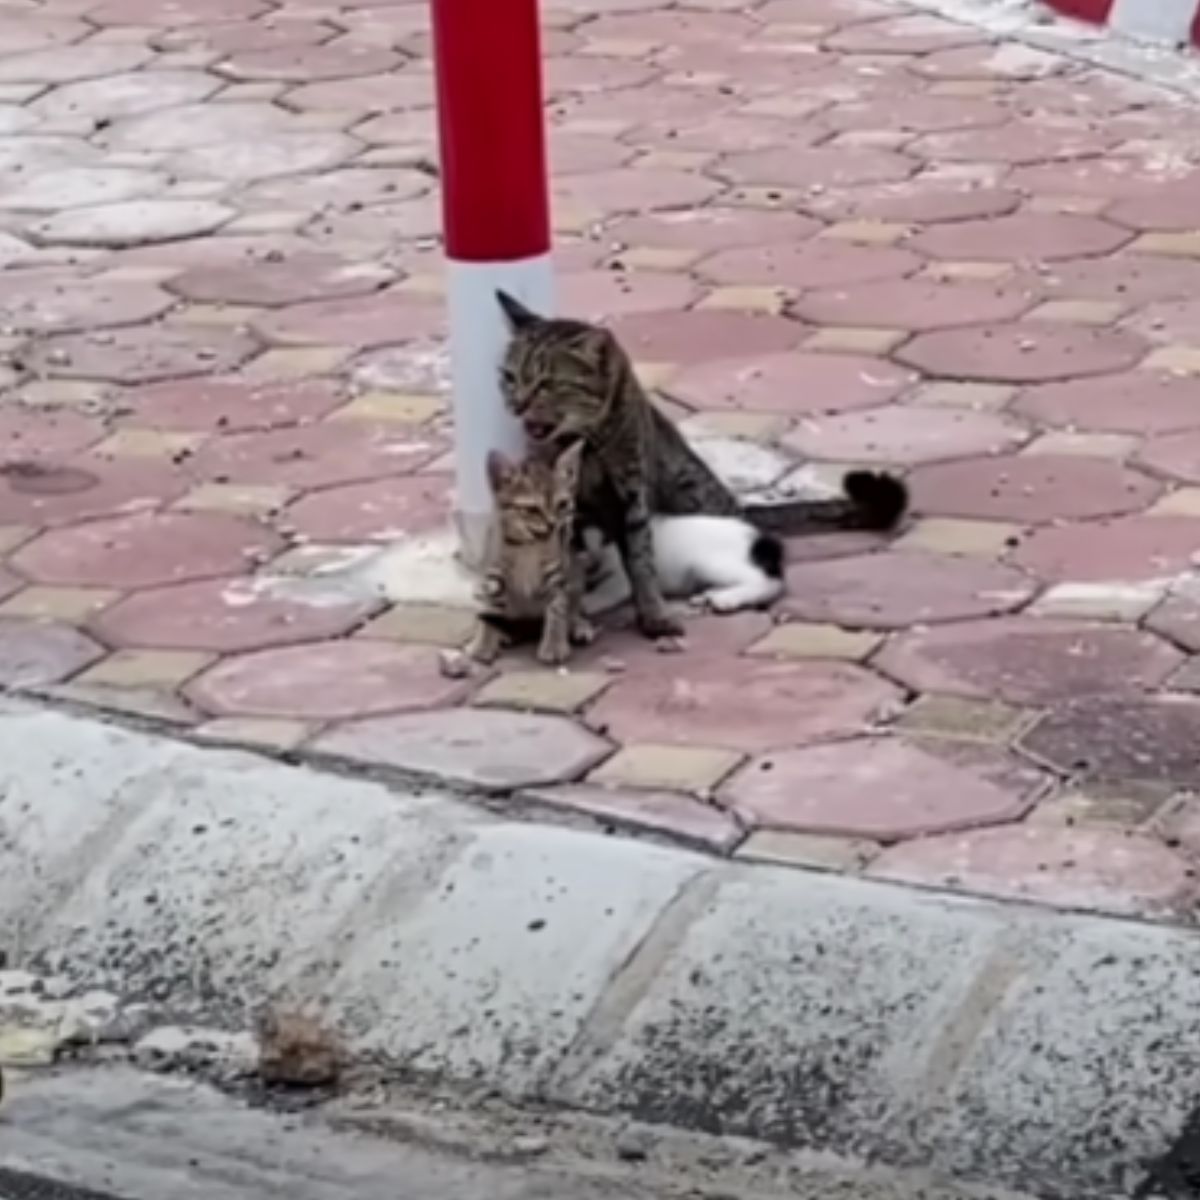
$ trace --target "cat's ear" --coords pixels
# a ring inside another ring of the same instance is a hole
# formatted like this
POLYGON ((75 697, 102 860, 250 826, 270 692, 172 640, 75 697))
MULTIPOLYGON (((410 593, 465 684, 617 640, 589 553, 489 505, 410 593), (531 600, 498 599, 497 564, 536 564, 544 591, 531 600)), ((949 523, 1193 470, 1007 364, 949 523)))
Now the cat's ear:
POLYGON ((573 443, 559 455, 555 463, 554 472, 556 480, 560 486, 565 486, 574 491, 579 474, 584 444, 583 439, 573 443))
POLYGON ((517 332, 533 326, 542 320, 539 316, 504 290, 498 288, 495 294, 498 302, 506 317, 512 332, 517 332))
POLYGON ((507 457, 499 451, 493 450, 488 453, 486 461, 487 473, 490 485, 494 491, 500 489, 507 481, 514 469, 513 465, 507 457))

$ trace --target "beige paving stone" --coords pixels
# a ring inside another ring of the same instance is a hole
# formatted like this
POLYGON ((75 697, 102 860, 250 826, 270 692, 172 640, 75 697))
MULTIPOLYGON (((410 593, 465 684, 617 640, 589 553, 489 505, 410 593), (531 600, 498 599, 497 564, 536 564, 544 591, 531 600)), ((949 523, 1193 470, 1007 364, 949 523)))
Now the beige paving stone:
POLYGON ((707 793, 739 765, 743 756, 728 750, 715 748, 636 743, 626 745, 589 776, 592 782, 645 788, 707 793))
POLYGON ((1177 516, 1200 517, 1200 487, 1181 487, 1165 495, 1147 510, 1147 516, 1177 516))
POLYGON ((1200 257, 1200 229, 1188 231, 1144 233, 1134 240, 1127 249, 1133 253, 1140 253, 1174 257, 1189 258, 1200 257))
POLYGON ((864 631, 849 630, 829 624, 796 622, 787 622, 776 627, 745 651, 748 655, 800 659, 833 659, 851 661, 861 661, 871 655, 883 641, 883 635, 864 631))
POLYGON ((1143 369, 1162 371, 1182 375, 1191 375, 1200 374, 1200 347, 1181 345, 1172 345, 1158 348, 1150 353, 1140 364, 1143 369))
POLYGON ((515 708, 525 710, 570 713, 576 712, 606 689, 613 681, 613 675, 601 673, 546 670, 504 672, 485 685, 475 698, 475 703, 482 706, 515 708))
POLYGON ((241 377, 252 380, 273 381, 298 380, 314 376, 324 376, 334 373, 352 354, 351 348, 311 346, 303 347, 269 349, 252 360, 240 373, 241 377))
POLYGON ((871 245, 892 245, 911 232, 911 227, 907 224, 883 221, 857 220, 836 223, 825 229, 820 236, 824 238, 871 245))
POLYGON ((1065 431, 1052 431, 1039 437, 1023 448, 1022 453, 1028 455, 1078 456, 1120 460, 1128 458, 1138 447, 1140 439, 1133 435, 1110 433, 1085 433, 1065 431))
POLYGON ((444 404, 441 398, 431 395, 376 391, 362 394, 330 414, 328 420, 358 420, 388 422, 403 424, 423 424, 444 411, 444 404))
POLYGON ((746 860, 818 870, 852 873, 862 869, 878 854, 882 847, 871 840, 805 834, 771 830, 761 830, 753 833, 735 852, 735 857, 746 860))
POLYGON ((60 621, 71 624, 82 622, 92 614, 111 604, 122 595, 116 590, 92 587, 40 586, 35 585, 23 589, 0 604, 0 617, 16 617, 60 621))
POLYGON ((1007 406, 1016 394, 1016 389, 1007 385, 983 383, 943 381, 930 383, 922 386, 912 396, 912 402, 924 405, 963 408, 979 411, 997 411, 1007 406))
POLYGON ((75 685, 94 685, 135 688, 174 687, 193 677, 215 660, 213 655, 193 651, 177 650, 119 650, 102 660, 72 681, 75 685))
POLYGON ((910 734, 980 742, 1007 744, 1027 727, 1037 716, 1030 711, 995 700, 985 700, 944 695, 929 694, 922 697, 903 714, 896 723, 897 728, 910 734))
POLYGON ((1004 553, 1021 533, 1021 526, 1002 522, 949 518, 924 518, 917 521, 896 543, 898 549, 913 550, 955 555, 994 558, 1004 553))
POLYGON ((426 604, 395 605, 365 625, 358 636, 370 638, 459 648, 471 636, 476 618, 470 610, 426 604))
POLYGON ((253 718, 235 718, 231 717, 212 720, 196 727, 192 733, 199 740, 215 744, 242 745, 277 751, 292 751, 314 732, 314 728, 302 722, 283 719, 253 718))
POLYGON ((714 288, 702 299, 697 307, 708 309, 726 309, 758 312, 774 315, 781 314, 795 293, 789 289, 777 287, 729 286, 714 288))
POLYGON ((1012 266, 1006 263, 987 261, 942 261, 929 263, 924 269, 924 274, 937 280, 951 282, 957 281, 988 282, 1004 278, 1012 273, 1012 266))
POLYGON ((92 449, 95 454, 119 458, 139 458, 170 459, 193 450, 205 440, 202 434, 158 431, 153 429, 125 428, 115 433, 92 449))
POLYGON ((1111 324, 1122 314, 1123 306, 1112 301, 1078 300, 1059 300, 1047 301, 1026 314, 1025 320, 1040 320, 1092 326, 1106 326, 1111 324))
POLYGON ((190 511, 210 511, 257 515, 281 511, 293 494, 283 486, 238 484, 205 483, 197 486, 179 500, 173 507, 190 511))
POLYGON ((830 326, 818 330, 804 344, 804 349, 808 351, 878 355, 886 355, 911 336, 908 332, 898 329, 830 326))

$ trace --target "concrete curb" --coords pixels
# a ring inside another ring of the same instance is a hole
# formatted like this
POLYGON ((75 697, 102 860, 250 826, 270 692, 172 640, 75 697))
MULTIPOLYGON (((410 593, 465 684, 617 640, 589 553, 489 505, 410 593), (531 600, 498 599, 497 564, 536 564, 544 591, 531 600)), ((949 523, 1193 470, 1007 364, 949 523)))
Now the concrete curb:
POLYGON ((239 1029, 269 1000, 320 1004, 354 1052, 387 1066, 462 1084, 486 1083, 518 1102, 546 1101, 711 1132, 736 1133, 1055 1196, 1129 1196, 1144 1180, 1146 1162, 1167 1156, 1195 1109, 1200 1068, 1200 935, 1189 930, 915 892, 889 885, 709 859, 696 853, 586 831, 503 820, 436 789, 401 791, 226 751, 202 748, 15 703, 0 712, 0 944, 12 966, 44 969, 239 1029))

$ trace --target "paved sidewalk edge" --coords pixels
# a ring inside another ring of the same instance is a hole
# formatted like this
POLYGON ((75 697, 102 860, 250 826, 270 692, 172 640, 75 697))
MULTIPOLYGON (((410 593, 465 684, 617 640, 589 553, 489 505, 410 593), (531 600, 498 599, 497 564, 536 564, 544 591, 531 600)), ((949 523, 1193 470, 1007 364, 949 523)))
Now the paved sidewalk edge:
POLYGON ((15 702, 0 711, 0 944, 12 967, 33 966, 240 1030, 268 1002, 318 1004, 358 1056, 447 1081, 497 1088, 516 1101, 547 1101, 711 1132, 738 1133, 903 1167, 918 1166, 1052 1195, 1129 1196, 1151 1160, 1167 1155, 1197 1105, 1200 936, 1182 929, 922 893, 859 880, 723 862, 678 849, 579 830, 504 820, 434 788, 402 790, 223 750, 205 749, 15 702))

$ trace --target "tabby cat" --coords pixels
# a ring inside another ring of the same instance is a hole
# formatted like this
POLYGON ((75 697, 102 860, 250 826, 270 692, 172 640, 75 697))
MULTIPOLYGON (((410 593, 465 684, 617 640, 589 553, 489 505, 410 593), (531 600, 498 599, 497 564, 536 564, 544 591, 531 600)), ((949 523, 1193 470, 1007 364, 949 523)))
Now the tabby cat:
POLYGON ((648 637, 677 636, 683 628, 667 609, 655 574, 651 514, 673 515, 696 514, 745 519, 764 532, 781 535, 831 530, 891 528, 908 507, 906 485, 888 473, 848 472, 843 481, 845 497, 744 506, 689 445, 676 426, 651 403, 637 379, 628 356, 610 331, 584 321, 540 317, 504 291, 496 293, 512 332, 502 366, 502 388, 509 408, 520 420, 534 448, 561 445, 578 438, 585 442, 577 501, 579 524, 597 526, 618 548, 628 576, 640 627, 648 637))
POLYGON ((480 614, 467 654, 489 664, 524 626, 541 623, 538 660, 555 665, 567 660, 572 642, 587 643, 594 633, 581 612, 584 567, 581 556, 574 554, 576 507, 583 443, 577 440, 554 458, 536 453, 521 463, 513 463, 498 452, 491 452, 486 463, 496 505, 489 534, 485 568, 479 592, 480 614))

